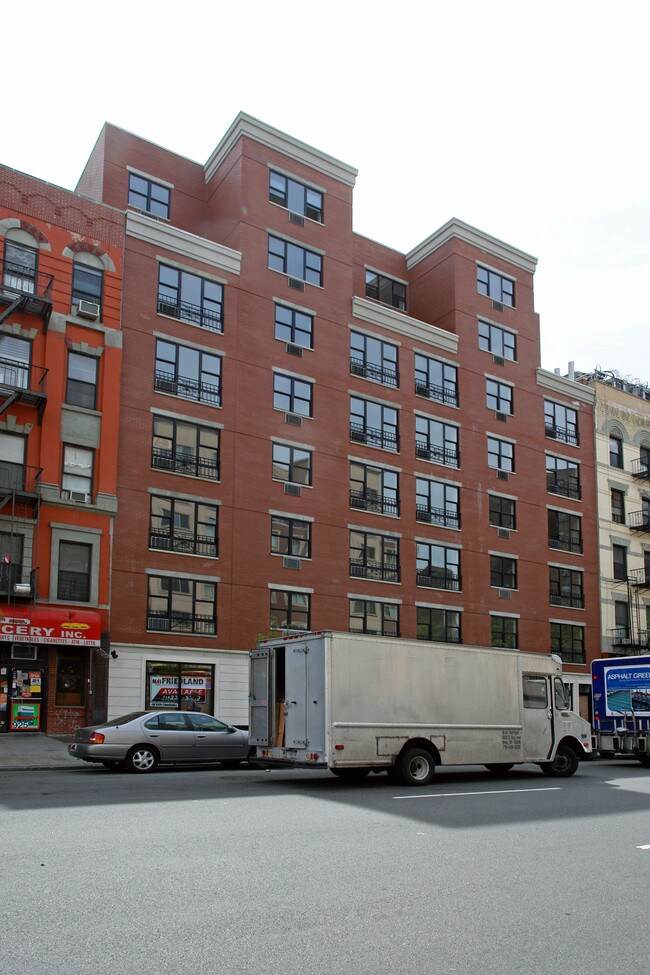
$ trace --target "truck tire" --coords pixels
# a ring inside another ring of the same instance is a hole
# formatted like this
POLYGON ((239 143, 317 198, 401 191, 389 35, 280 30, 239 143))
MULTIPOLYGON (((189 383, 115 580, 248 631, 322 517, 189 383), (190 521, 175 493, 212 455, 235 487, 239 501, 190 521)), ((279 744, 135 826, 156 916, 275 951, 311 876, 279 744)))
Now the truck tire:
POLYGON ((331 770, 333 774, 345 781, 350 782, 360 781, 367 777, 370 773, 370 768, 332 768, 331 770))
POLYGON ((540 766, 543 773, 548 776, 555 777, 568 777, 574 774, 578 768, 579 762, 578 757, 575 752, 569 745, 559 745, 554 758, 552 762, 542 763, 540 766))
POLYGON ((637 759, 644 768, 650 768, 650 755, 645 753, 637 753, 636 756, 637 759))
POLYGON ((411 747, 402 752, 396 761, 396 771, 401 782, 406 785, 424 786, 430 783, 435 773, 435 762, 431 753, 426 749, 419 747, 411 747))
POLYGON ((485 765, 486 769, 490 771, 498 774, 507 773, 514 767, 514 763, 490 763, 485 765))

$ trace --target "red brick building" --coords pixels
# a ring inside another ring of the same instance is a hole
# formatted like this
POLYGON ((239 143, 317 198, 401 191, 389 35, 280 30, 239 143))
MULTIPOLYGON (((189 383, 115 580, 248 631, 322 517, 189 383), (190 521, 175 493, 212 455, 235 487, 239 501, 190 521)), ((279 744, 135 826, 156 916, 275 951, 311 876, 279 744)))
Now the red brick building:
POLYGON ((588 693, 587 662, 599 652, 599 625, 592 390, 540 369, 539 326, 533 299, 534 258, 455 219, 405 255, 353 232, 353 168, 241 113, 203 166, 111 126, 105 126, 79 183, 78 192, 126 212, 123 315, 124 361, 120 421, 119 500, 112 579, 111 713, 151 705, 161 689, 178 705, 199 685, 205 707, 240 721, 246 689, 244 652, 260 635, 281 628, 333 628, 561 653, 576 696, 588 693))
POLYGON ((7 168, 0 166, 0 731, 45 731, 62 734, 105 714, 107 705, 111 550, 112 526, 117 508, 117 446, 121 360, 120 316, 124 213, 7 168))

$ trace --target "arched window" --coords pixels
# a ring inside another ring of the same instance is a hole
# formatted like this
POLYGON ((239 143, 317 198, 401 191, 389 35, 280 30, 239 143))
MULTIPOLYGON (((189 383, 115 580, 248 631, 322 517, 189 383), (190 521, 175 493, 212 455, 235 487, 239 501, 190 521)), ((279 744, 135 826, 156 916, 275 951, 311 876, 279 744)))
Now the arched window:
POLYGON ((26 231, 19 228, 13 228, 7 231, 5 238, 3 268, 3 286, 8 289, 30 294, 36 293, 36 289, 38 265, 38 242, 26 231))
POLYGON ((72 307, 73 313, 80 314, 84 317, 101 318, 104 267, 100 258, 94 254, 84 251, 80 251, 75 256, 73 265, 72 286, 72 307))

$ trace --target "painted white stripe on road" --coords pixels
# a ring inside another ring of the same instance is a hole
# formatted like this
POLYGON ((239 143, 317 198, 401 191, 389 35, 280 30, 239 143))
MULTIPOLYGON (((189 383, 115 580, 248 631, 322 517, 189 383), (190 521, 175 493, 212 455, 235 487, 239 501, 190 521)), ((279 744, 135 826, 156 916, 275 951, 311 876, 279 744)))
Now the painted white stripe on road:
POLYGON ((433 794, 423 794, 403 796, 393 796, 392 798, 397 800, 404 799, 413 799, 434 798, 496 795, 518 793, 544 792, 551 791, 561 791, 561 787, 537 787, 539 788, 523 789, 497 790, 474 792, 441 793, 433 794))
POLYGON ((650 850, 650 844, 645 844, 647 845, 642 845, 637 847, 638 849, 643 850, 650 850))

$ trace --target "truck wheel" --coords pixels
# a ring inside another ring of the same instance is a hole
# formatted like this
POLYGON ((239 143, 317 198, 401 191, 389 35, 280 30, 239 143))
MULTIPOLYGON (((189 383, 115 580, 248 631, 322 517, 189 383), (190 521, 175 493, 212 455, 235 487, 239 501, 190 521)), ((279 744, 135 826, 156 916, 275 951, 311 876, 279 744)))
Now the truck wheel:
POLYGON ((371 770, 367 768, 332 768, 331 770, 333 774, 345 781, 351 782, 360 781, 367 777, 371 770))
POLYGON ((545 775, 553 777, 569 777, 575 773, 579 764, 578 758, 573 749, 566 745, 560 745, 552 762, 544 763, 540 765, 542 771, 545 775))
POLYGON ((130 751, 125 760, 125 766, 129 771, 141 774, 153 771, 159 763, 159 757, 157 751, 145 745, 136 746, 130 751))
POLYGON ((399 778, 403 784, 408 785, 424 786, 430 783, 434 776, 435 770, 435 763, 432 755, 426 749, 419 747, 412 747, 404 751, 397 759, 396 767, 399 778))
POLYGON ((643 753, 636 753, 636 757, 640 763, 643 767, 650 768, 650 755, 643 753))
POLYGON ((490 763, 485 765, 486 769, 497 774, 506 773, 510 771, 514 767, 514 763, 490 763))

